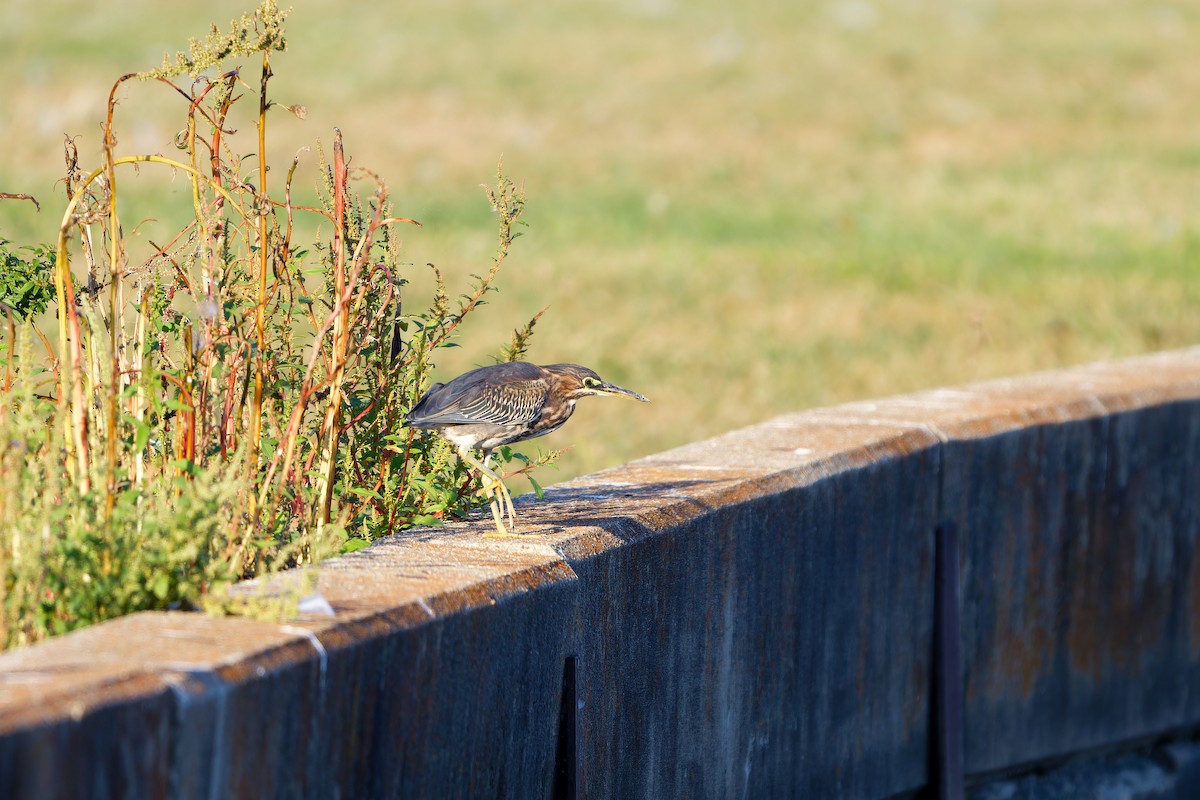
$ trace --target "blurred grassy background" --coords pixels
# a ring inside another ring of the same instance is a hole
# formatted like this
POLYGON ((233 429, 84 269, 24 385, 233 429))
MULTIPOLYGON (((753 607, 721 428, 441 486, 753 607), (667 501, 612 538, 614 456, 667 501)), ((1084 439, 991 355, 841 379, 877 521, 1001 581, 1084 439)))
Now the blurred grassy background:
MULTIPOLYGON (((478 185, 491 179, 497 159, 528 190, 527 228, 501 278, 501 290, 440 362, 444 378, 489 359, 513 328, 549 303, 529 356, 537 362, 576 361, 653 398, 652 406, 593 401, 542 446, 571 448, 547 483, 805 407, 1196 343, 1200 338, 1197 191, 1200 186, 1200 5, 1182 2, 833 0, 829 2, 634 0, 532 4, 502 0, 358 6, 324 0, 295 0, 288 24, 289 52, 273 56, 275 99, 308 106, 305 122, 280 113, 272 121, 272 161, 281 172, 297 148, 342 129, 354 161, 385 176, 398 210, 426 224, 404 235, 413 263, 435 262, 457 287, 486 268, 494 243, 493 222, 478 185)), ((99 127, 111 82, 126 72, 158 66, 163 54, 254 6, 245 2, 95 4, 49 0, 0 8, 0 191, 34 193, 44 204, 40 215, 25 203, 0 203, 0 233, 16 241, 50 240, 62 211, 61 136, 79 133, 81 159, 88 168, 100 163, 99 127)), ((120 94, 118 153, 170 152, 181 109, 160 87, 134 84, 120 94)), ((168 219, 174 204, 187 213, 186 183, 141 171, 138 213, 168 219)), ((420 267, 407 303, 423 304, 428 284, 420 267)), ((296 185, 314 183, 310 155, 296 185)))

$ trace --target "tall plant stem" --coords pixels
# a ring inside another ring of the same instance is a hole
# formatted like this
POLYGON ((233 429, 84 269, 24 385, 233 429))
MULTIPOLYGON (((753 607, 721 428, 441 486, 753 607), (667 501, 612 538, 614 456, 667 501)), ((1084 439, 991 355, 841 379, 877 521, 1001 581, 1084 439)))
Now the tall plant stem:
POLYGON ((68 466, 74 470, 76 483, 81 493, 85 494, 90 490, 86 427, 86 418, 84 411, 79 345, 79 324, 74 302, 74 293, 66 238, 70 223, 70 214, 73 210, 73 203, 60 229, 56 255, 55 284, 58 309, 60 363, 59 376, 59 408, 67 413, 60 413, 64 436, 64 449, 68 454, 68 466))
MULTIPOLYGON (((267 86, 271 73, 268 53, 264 52, 260 86, 258 128, 258 149, 259 195, 262 200, 262 208, 256 209, 260 215, 258 223, 259 266, 257 302, 255 312, 255 363, 254 388, 250 412, 249 429, 249 455, 246 468, 250 471, 251 486, 258 487, 263 392, 264 386, 265 311, 267 299, 267 278, 269 263, 267 200, 266 172, 266 115, 269 105, 267 97, 267 86)), ((252 520, 257 512, 255 501, 256 491, 248 492, 250 513, 252 520)))
POLYGON ((111 516, 117 489, 118 451, 118 409, 123 370, 121 356, 124 321, 122 296, 123 280, 120 225, 117 210, 117 190, 114 161, 115 139, 113 135, 113 119, 116 102, 116 92, 122 82, 136 76, 132 73, 123 76, 114 83, 109 95, 104 142, 105 171, 108 188, 108 198, 110 297, 110 376, 105 408, 106 412, 106 474, 105 517, 111 516))
MULTIPOLYGON (((350 304, 343 301, 334 321, 331 387, 324 429, 326 440, 323 447, 320 501, 317 518, 318 531, 330 521, 337 456, 337 446, 340 429, 341 390, 348 351, 350 304)), ((333 235, 335 284, 337 297, 342 298, 347 294, 345 224, 347 175, 341 130, 335 128, 333 168, 334 202, 334 230, 333 235)))

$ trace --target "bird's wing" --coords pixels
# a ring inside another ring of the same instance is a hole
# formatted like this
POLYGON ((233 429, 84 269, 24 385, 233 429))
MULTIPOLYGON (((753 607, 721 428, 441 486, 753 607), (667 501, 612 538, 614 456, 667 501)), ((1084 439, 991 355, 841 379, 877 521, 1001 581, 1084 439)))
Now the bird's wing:
POLYGON ((529 365, 519 363, 498 365, 470 372, 447 384, 433 386, 407 416, 409 424, 420 427, 460 424, 492 423, 497 424, 519 424, 537 419, 549 390, 549 384, 539 371, 529 365), (495 380, 496 375, 503 375, 503 380, 495 380))
POLYGON ((548 391, 548 384, 543 378, 536 378, 522 381, 511 381, 502 385, 484 387, 469 398, 463 398, 466 402, 455 402, 454 412, 463 422, 472 423, 514 424, 533 421, 540 413, 548 391))

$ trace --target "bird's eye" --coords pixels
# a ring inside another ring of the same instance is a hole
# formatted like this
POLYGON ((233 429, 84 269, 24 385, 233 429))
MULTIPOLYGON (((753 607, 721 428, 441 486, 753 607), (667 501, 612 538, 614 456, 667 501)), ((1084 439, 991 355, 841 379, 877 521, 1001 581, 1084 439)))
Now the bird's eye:
POLYGON ((588 388, 595 388, 601 386, 601 381, 595 378, 591 377, 585 377, 583 380, 583 385, 588 388))

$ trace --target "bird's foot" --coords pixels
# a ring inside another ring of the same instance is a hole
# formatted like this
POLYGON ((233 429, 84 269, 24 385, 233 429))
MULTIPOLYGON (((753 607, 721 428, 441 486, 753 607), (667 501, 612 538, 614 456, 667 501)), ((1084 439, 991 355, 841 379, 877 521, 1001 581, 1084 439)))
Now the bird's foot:
POLYGON ((499 527, 494 531, 489 531, 482 534, 482 538, 503 539, 510 539, 523 538, 523 535, 516 532, 510 531, 503 527, 499 527))
POLYGON ((489 508, 496 526, 497 533, 483 535, 494 538, 512 538, 518 536, 515 510, 510 494, 502 480, 496 479, 489 480, 485 474, 481 492, 489 496, 490 500, 489 508), (505 516, 509 524, 505 525, 505 516))
MULTIPOLYGON (((506 527, 504 523, 503 502, 502 497, 508 493, 502 491, 503 484, 499 484, 500 489, 495 489, 492 493, 492 498, 489 506, 496 528, 495 532, 487 532, 482 535, 486 538, 516 538, 520 535, 516 531, 516 524, 515 515, 509 515, 510 527, 506 527)), ((507 505, 511 510, 511 500, 507 505)))

